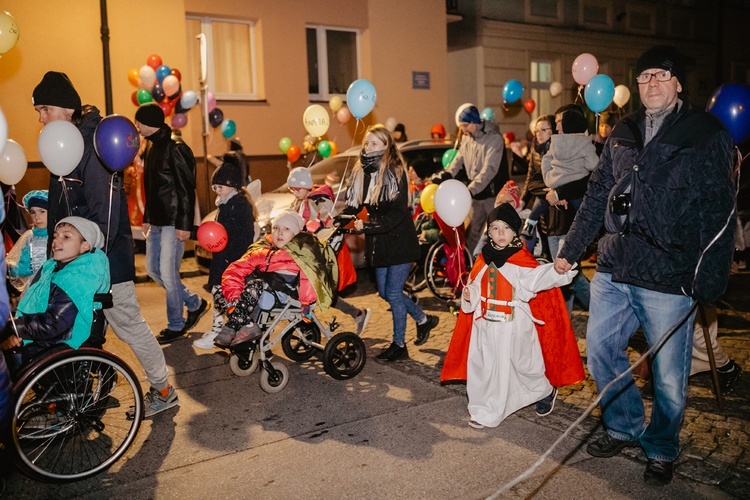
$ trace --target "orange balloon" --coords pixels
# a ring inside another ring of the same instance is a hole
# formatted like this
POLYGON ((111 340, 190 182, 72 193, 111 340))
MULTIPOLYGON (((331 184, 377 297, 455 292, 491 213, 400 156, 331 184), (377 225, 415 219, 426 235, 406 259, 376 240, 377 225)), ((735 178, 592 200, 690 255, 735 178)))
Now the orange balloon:
POLYGON ((528 99, 524 101, 523 105, 525 109, 528 113, 532 113, 537 105, 533 99, 528 99))
POLYGON ((329 156, 334 156, 338 153, 338 149, 336 144, 332 141, 328 141, 329 144, 331 149, 331 152, 329 156))
POLYGON ((134 87, 138 88, 139 84, 139 70, 136 68, 131 68, 128 72, 128 80, 134 87))
POLYGON ((299 147, 295 145, 291 145, 288 149, 286 154, 289 161, 293 163, 300 159, 300 155, 301 157, 301 152, 299 147))

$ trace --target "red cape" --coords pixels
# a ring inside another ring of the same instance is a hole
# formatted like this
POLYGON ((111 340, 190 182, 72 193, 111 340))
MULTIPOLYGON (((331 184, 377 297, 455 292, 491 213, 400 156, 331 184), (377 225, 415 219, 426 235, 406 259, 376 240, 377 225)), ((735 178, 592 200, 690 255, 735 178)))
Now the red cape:
MULTIPOLYGON (((529 303, 532 315, 546 324, 536 325, 546 369, 545 374, 551 385, 557 387, 574 384, 583 380, 585 376, 583 366, 565 302, 558 287, 538 293, 529 303)), ((469 344, 473 322, 473 314, 460 311, 449 347, 445 357, 441 375, 441 382, 461 380, 466 380, 469 344)), ((536 268, 539 264, 527 250, 523 249, 509 258, 507 262, 521 267, 536 268)), ((480 253, 471 274, 473 279, 486 264, 480 253)))

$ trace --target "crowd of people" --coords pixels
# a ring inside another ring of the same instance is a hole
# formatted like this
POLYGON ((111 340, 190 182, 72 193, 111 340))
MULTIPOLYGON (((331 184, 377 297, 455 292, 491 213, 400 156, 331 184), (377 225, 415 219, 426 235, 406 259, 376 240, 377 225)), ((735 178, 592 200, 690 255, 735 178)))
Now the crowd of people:
MULTIPOLYGON (((364 235, 367 264, 373 269, 377 290, 392 312, 392 342, 375 357, 389 363, 407 358, 407 317, 415 320, 415 346, 424 345, 439 322, 403 292, 412 264, 423 256, 421 245, 439 239, 439 220, 421 210, 420 197, 427 185, 451 178, 463 180, 473 200, 465 245, 477 258, 458 297, 460 309, 441 375, 442 381, 466 381, 470 427, 495 427, 517 410, 534 403, 540 417, 553 411, 559 387, 580 383, 586 375, 569 318, 576 298, 589 312, 586 347, 589 371, 602 395, 602 418, 606 433, 586 447, 594 457, 610 457, 631 446, 642 446, 648 460, 644 481, 661 485, 671 482, 685 407, 688 376, 708 369, 706 351, 715 352, 723 390, 731 390, 742 369, 722 352, 716 340, 715 304, 727 287, 735 241, 732 139, 717 119, 691 105, 684 92, 686 70, 681 54, 671 46, 654 46, 637 60, 636 81, 643 107, 618 122, 608 120, 591 136, 584 109, 571 103, 535 120, 531 145, 523 152, 474 106, 466 106, 458 116, 460 145, 450 166, 434 176, 422 159, 408 165, 395 145, 406 140, 405 127, 370 126, 365 132, 361 152, 351 173, 342 215, 355 216, 352 231, 364 235), (649 358, 654 408, 649 421, 633 377, 619 377, 630 367, 625 348, 639 326, 655 351, 649 358), (591 283, 576 267, 597 240, 597 271, 591 283), (711 344, 707 345, 695 316, 698 303, 708 313, 711 344), (522 191, 510 178, 510 172, 527 171, 522 191)), ((47 190, 33 190, 22 199, 33 226, 7 255, 10 277, 23 294, 1 345, 13 373, 47 346, 64 343, 75 349, 88 340, 96 315, 104 316, 116 335, 131 347, 151 386, 146 395, 146 418, 180 404, 160 346, 184 337, 209 310, 209 302, 182 284, 179 266, 194 224, 195 159, 188 145, 171 131, 158 104, 141 105, 133 118, 146 144, 142 154, 145 194, 146 273, 165 290, 167 327, 155 336, 142 316, 134 287, 134 253, 122 173, 109 170, 94 152, 93 133, 102 118, 94 106, 84 105, 66 74, 49 71, 33 91, 33 104, 43 125, 63 119, 77 126, 84 139, 84 159, 67 177, 52 177, 47 190), (112 293, 111 308, 98 298, 104 293, 112 293)), ((218 164, 211 180, 218 216, 228 235, 226 247, 213 255, 208 281, 213 303, 213 327, 192 344, 198 349, 228 348, 261 338, 258 315, 270 285, 277 300, 298 299, 303 307, 337 308, 351 317, 359 335, 365 331, 372 311, 354 306, 338 294, 357 279, 346 244, 336 253, 318 235, 336 224, 333 190, 327 185, 314 185, 307 165, 291 169, 287 181, 295 201, 274 220, 268 236, 258 235, 257 211, 246 189, 251 172, 238 140, 218 164)), ((445 128, 434 126, 432 138, 445 138, 445 128)))

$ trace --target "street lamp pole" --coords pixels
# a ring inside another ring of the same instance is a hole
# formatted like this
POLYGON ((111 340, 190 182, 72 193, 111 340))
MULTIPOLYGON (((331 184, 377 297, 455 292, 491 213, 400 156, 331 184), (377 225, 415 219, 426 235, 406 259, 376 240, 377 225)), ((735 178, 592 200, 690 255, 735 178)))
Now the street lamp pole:
POLYGON ((113 113, 112 89, 109 44, 109 34, 107 8, 107 0, 100 0, 100 7, 101 25, 100 30, 102 43, 103 53, 104 91, 105 89, 105 110, 107 116, 113 113))

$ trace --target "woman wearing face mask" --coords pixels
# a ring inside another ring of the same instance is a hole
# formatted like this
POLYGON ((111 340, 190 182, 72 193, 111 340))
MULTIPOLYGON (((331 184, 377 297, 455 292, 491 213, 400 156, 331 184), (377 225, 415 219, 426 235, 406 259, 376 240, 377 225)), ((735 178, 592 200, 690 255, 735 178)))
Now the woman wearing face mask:
POLYGON ((428 315, 402 291, 412 263, 420 258, 420 250, 408 203, 408 182, 403 158, 397 149, 392 135, 385 127, 376 125, 367 129, 361 154, 353 170, 344 213, 357 215, 363 207, 367 209, 368 220, 356 220, 354 224, 356 230, 365 234, 366 244, 366 257, 369 265, 375 268, 378 294, 390 304, 393 316, 393 343, 376 357, 390 362, 409 357, 405 342, 405 335, 407 314, 417 321, 417 338, 414 345, 421 345, 427 341, 431 330, 440 322, 437 316, 428 315))

